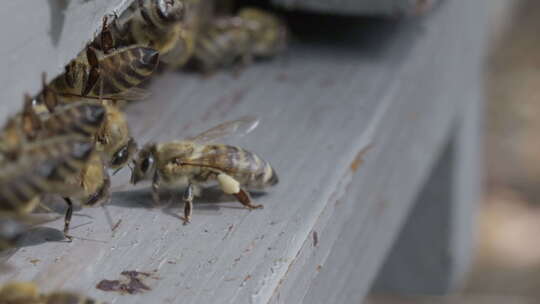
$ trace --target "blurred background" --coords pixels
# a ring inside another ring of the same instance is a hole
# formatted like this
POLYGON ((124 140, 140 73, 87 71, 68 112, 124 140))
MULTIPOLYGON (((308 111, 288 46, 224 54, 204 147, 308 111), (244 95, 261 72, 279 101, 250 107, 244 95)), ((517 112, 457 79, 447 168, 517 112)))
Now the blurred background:
POLYGON ((482 208, 479 231, 479 243, 476 265, 469 282, 468 293, 500 293, 514 295, 528 295, 540 299, 540 240, 537 236, 540 230, 540 143, 537 138, 540 133, 540 101, 539 97, 540 77, 540 37, 537 31, 540 27, 540 1, 530 0, 504 2, 503 11, 494 11, 493 30, 485 71, 486 104, 487 108, 485 152, 486 156, 486 192, 482 208))
POLYGON ((485 194, 483 198, 477 232, 478 241, 475 261, 468 280, 462 293, 445 297, 429 296, 419 296, 401 297, 381 295, 372 295, 368 303, 526 303, 540 303, 540 202, 540 118, 540 46, 540 0, 492 0, 489 44, 486 55, 484 84, 485 88, 486 110, 484 151, 485 155, 485 194))

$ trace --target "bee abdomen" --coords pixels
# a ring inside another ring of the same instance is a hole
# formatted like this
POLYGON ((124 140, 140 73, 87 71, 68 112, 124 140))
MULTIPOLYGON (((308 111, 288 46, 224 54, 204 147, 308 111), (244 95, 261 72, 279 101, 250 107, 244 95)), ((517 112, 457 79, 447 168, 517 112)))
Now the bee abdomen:
POLYGON ((78 103, 70 105, 49 117, 44 122, 47 135, 54 135, 74 133, 80 134, 84 136, 89 136, 95 133, 100 127, 105 117, 105 109, 102 104, 96 103, 78 103))
POLYGON ((269 166, 270 174, 270 178, 269 178, 264 182, 267 184, 271 186, 273 186, 279 183, 279 179, 277 174, 273 168, 269 166))
POLYGON ((249 151, 244 150, 240 150, 239 154, 240 158, 238 165, 239 172, 245 172, 244 174, 240 174, 239 178, 244 179, 243 183, 244 183, 249 187, 258 188, 262 188, 273 185, 277 184, 278 180, 277 175, 274 170, 269 163, 261 158, 257 155, 249 151))
POLYGON ((159 56, 159 52, 151 48, 141 47, 128 47, 104 58, 100 62, 101 71, 100 73, 101 79, 93 88, 91 92, 93 96, 106 96, 115 94, 126 91, 138 85, 152 74, 158 64, 159 56))
POLYGON ((234 39, 236 37, 225 31, 220 31, 211 27, 209 27, 202 31, 199 38, 195 43, 195 47, 193 55, 193 59, 194 63, 204 69, 213 69, 222 65, 227 65, 234 61, 238 55, 234 51, 235 48, 242 44, 234 39))
POLYGON ((250 183, 249 183, 251 187, 258 188, 263 188, 276 185, 279 181, 278 176, 275 171, 267 161, 261 160, 262 164, 261 168, 254 173, 251 177, 250 183))

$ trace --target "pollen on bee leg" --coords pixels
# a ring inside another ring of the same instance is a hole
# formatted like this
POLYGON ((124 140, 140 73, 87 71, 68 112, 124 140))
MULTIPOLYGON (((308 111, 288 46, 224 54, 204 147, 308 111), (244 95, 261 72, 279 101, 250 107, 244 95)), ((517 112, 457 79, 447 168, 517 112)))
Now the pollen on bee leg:
POLYGON ((239 182, 235 180, 235 179, 228 175, 223 173, 220 173, 217 177, 217 179, 224 193, 229 194, 236 194, 240 192, 240 186, 239 182))

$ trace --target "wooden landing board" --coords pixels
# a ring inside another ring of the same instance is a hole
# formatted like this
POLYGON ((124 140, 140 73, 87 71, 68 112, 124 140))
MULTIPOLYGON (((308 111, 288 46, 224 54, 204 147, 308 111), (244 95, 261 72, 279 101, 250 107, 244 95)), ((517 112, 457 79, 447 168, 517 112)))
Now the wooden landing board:
POLYGON ((465 103, 472 102, 470 92, 478 89, 479 31, 474 29, 478 5, 465 0, 448 2, 431 15, 416 21, 376 21, 348 31, 348 39, 297 40, 286 55, 274 61, 254 64, 237 75, 222 72, 207 79, 186 73, 167 73, 157 78, 150 87, 153 92, 151 100, 134 104, 128 110, 133 133, 139 142, 169 140, 195 134, 220 122, 248 114, 260 115, 262 123, 252 134, 232 142, 258 153, 272 163, 280 176, 280 184, 254 200, 266 208, 249 212, 215 190, 197 201, 191 225, 183 226, 177 216, 183 207, 177 203, 161 208, 152 207, 149 185, 135 189, 127 185, 127 170, 115 176, 115 192, 108 207, 114 221, 122 220, 113 235, 102 210, 98 208, 80 210, 74 218, 72 235, 90 240, 77 239, 72 243, 49 241, 60 237, 61 220, 51 223, 29 234, 18 251, 6 259, 13 269, 0 275, 0 283, 10 280, 35 280, 46 291, 59 288, 79 291, 110 303, 349 303, 364 297, 432 164, 465 103), (136 295, 124 295, 96 290, 95 286, 101 279, 118 279, 124 270, 137 270, 152 273, 145 281, 152 290, 136 295))

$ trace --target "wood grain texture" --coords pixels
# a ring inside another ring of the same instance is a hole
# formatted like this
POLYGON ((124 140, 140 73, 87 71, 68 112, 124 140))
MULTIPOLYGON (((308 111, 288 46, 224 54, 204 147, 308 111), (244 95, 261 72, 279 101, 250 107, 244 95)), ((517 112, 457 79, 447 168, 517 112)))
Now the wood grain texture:
POLYGON ((114 221, 123 220, 113 235, 102 210, 98 208, 80 210, 72 221, 72 235, 92 240, 75 239, 73 243, 54 242, 60 235, 61 220, 31 232, 21 243, 22 247, 6 259, 13 269, 0 275, 0 283, 10 280, 36 280, 45 291, 59 288, 75 290, 112 303, 350 303, 363 298, 447 135, 452 121, 463 108, 470 91, 479 89, 475 78, 479 62, 479 30, 464 31, 474 23, 478 6, 462 0, 449 3, 427 18, 415 21, 380 21, 355 29, 346 40, 331 35, 325 39, 294 42, 288 54, 276 60, 251 66, 235 76, 231 73, 219 73, 207 79, 191 74, 169 73, 157 78, 150 87, 154 93, 151 100, 135 104, 128 109, 133 132, 139 142, 168 140, 192 135, 220 122, 249 114, 259 115, 262 121, 258 129, 247 137, 231 141, 259 154, 272 163, 280 176, 280 184, 265 195, 255 196, 255 202, 266 205, 264 210, 247 211, 231 199, 211 190, 196 203, 191 225, 183 226, 178 216, 183 206, 177 202, 181 192, 175 194, 175 202, 159 208, 152 205, 149 185, 136 189, 126 185, 127 169, 115 177, 115 192, 108 207, 114 221), (152 290, 139 295, 121 295, 96 290, 95 286, 101 279, 118 279, 123 270, 136 270, 153 273, 145 282, 152 290))
POLYGON ((373 15, 394 16, 421 15, 431 10, 440 0, 271 0, 275 4, 284 7, 290 10, 305 10, 323 13, 331 13, 345 15, 373 15))
POLYGON ((7 116, 19 109, 24 93, 36 94, 41 88, 41 73, 46 72, 50 80, 61 72, 66 64, 71 60, 98 31, 101 24, 101 18, 106 14, 115 11, 121 12, 133 0, 31 0, 29 1, 5 1, 0 4, 0 35, 3 41, 3 46, 0 50, 0 82, 3 86, 0 95, 2 102, 0 109, 0 121, 4 121, 7 116))

